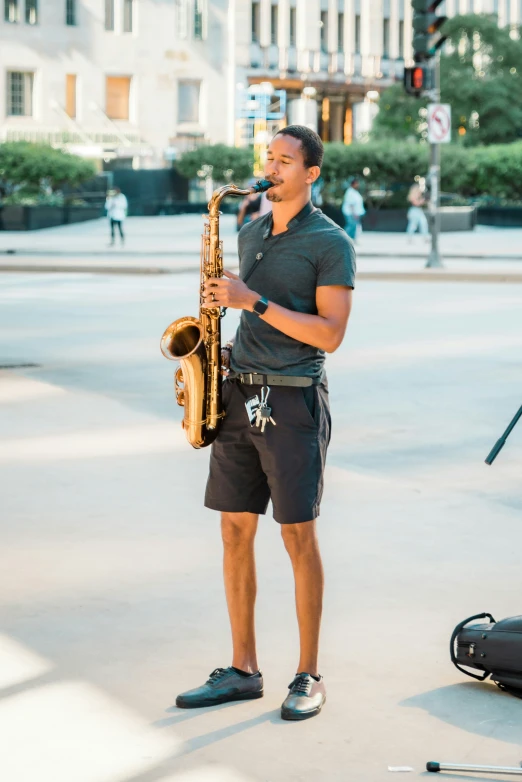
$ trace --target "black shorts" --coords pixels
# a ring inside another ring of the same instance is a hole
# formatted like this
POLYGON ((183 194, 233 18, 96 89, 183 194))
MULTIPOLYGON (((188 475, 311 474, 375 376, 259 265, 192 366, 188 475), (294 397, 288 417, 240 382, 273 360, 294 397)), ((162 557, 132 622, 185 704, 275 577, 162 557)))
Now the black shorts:
POLYGON ((259 427, 250 425, 245 403, 250 397, 261 394, 261 387, 246 385, 237 380, 226 380, 223 385, 223 402, 226 413, 219 436, 212 446, 209 475, 204 506, 221 512, 265 514, 271 498, 275 520, 282 524, 299 523, 313 520, 319 515, 323 484, 323 476, 331 429, 328 393, 325 385, 305 387, 271 387, 268 402, 276 425, 269 423, 262 434, 259 427))

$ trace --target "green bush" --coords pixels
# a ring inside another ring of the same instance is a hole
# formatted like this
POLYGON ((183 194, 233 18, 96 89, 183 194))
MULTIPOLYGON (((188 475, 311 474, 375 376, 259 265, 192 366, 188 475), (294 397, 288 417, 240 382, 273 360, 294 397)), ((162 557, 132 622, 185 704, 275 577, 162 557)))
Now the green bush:
MULTIPOLYGON (((322 173, 325 183, 323 194, 326 202, 338 205, 351 178, 357 176, 360 180, 367 204, 389 207, 406 206, 407 191, 417 176, 427 177, 429 166, 429 146, 421 143, 393 142, 371 142, 367 144, 355 144, 347 146, 340 144, 326 144, 322 173)), ((444 193, 451 194, 454 202, 467 203, 471 201, 484 203, 513 204, 522 202, 522 141, 509 144, 492 145, 485 147, 464 147, 459 144, 441 145, 441 188, 444 193)))
POLYGON ((64 198, 62 194, 58 193, 43 194, 22 188, 7 196, 3 200, 3 205, 11 205, 30 206, 37 205, 60 206, 64 206, 64 198))
POLYGON ((253 147, 241 148, 232 147, 222 144, 203 146, 185 153, 179 160, 175 162, 174 166, 179 173, 189 179, 197 178, 204 165, 213 166, 212 177, 216 182, 231 182, 240 183, 253 176, 253 147))
POLYGON ((448 145, 442 149, 442 189, 447 192, 456 193, 468 199, 503 204, 514 204, 522 202, 522 141, 511 144, 490 145, 486 147, 463 148, 456 145, 448 145))
MULTIPOLYGON (((349 181, 356 176, 361 181, 361 190, 365 196, 365 201, 372 200, 371 193, 388 193, 384 200, 389 207, 404 203, 405 195, 402 191, 409 189, 416 176, 424 176, 428 168, 428 148, 424 145, 411 143, 383 142, 371 142, 367 144, 353 144, 348 146, 338 143, 326 144, 322 172, 325 183, 323 194, 325 201, 339 205, 349 181)), ((376 203, 383 200, 382 195, 373 197, 376 203)))
POLYGON ((0 145, 0 195, 11 199, 18 194, 20 199, 35 199, 35 202, 40 202, 65 185, 75 186, 95 175, 96 169, 92 162, 47 145, 24 142, 7 142, 0 145))

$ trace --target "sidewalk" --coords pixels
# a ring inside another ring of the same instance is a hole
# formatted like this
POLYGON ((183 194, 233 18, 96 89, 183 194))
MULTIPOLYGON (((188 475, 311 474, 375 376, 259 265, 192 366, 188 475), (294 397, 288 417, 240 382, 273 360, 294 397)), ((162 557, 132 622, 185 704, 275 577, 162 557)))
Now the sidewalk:
MULTIPOLYGON (((126 225, 126 246, 109 247, 108 227, 105 219, 31 232, 0 232, 0 271, 58 271, 139 274, 181 273, 199 268, 200 245, 203 221, 200 215, 129 218, 126 225)), ((359 279, 367 277, 384 279, 475 280, 522 282, 522 229, 502 229, 478 227, 472 232, 443 233, 440 238, 440 247, 444 263, 444 269, 424 269, 430 244, 417 236, 411 244, 403 233, 364 233, 357 247, 359 279)), ((226 267, 237 269, 237 236, 234 216, 223 215, 220 226, 226 267)))

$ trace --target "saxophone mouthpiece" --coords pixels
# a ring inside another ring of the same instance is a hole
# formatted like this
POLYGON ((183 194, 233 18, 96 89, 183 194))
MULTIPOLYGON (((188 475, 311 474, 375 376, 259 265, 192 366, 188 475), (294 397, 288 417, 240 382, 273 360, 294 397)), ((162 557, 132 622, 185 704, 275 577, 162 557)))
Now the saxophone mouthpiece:
POLYGON ((266 179, 262 179, 257 181, 250 189, 251 193, 260 193, 264 192, 270 188, 274 186, 274 184, 266 179))

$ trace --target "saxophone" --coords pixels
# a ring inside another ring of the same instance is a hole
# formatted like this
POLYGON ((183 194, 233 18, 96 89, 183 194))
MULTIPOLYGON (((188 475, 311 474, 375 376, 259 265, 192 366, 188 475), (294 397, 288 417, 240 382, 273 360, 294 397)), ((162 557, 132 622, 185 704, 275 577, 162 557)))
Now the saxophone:
POLYGON ((225 196, 243 196, 268 190, 274 184, 266 180, 259 180, 252 188, 240 189, 231 183, 215 191, 208 205, 208 213, 202 237, 200 273, 200 297, 199 318, 188 316, 180 318, 168 326, 161 339, 160 348, 166 358, 181 362, 175 373, 175 391, 177 404, 184 407, 183 427, 188 441, 196 450, 210 445, 217 437, 224 414, 221 395, 222 380, 221 375, 221 319, 225 313, 225 308, 204 308, 203 287, 208 278, 218 278, 223 276, 223 244, 219 237, 219 206, 225 196))

